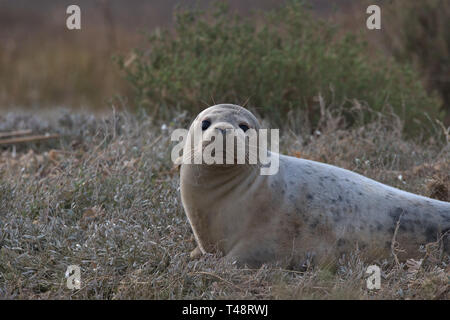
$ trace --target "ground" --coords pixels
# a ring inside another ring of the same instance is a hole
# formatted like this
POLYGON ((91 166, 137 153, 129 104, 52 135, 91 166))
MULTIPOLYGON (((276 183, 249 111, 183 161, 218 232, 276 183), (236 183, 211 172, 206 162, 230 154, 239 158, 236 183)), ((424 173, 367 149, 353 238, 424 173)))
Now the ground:
MULTIPOLYGON (((182 208, 179 190, 179 174, 170 160, 170 132, 178 126, 187 127, 191 118, 183 115, 169 123, 153 123, 143 115, 114 112, 103 117, 67 112, 52 112, 52 117, 13 113, 0 117, 0 131, 27 129, 42 133, 60 133, 61 139, 45 142, 0 147, 0 297, 26 299, 256 299, 450 299, 449 276, 450 272, 449 257, 439 255, 431 244, 424 249, 423 259, 397 263, 394 258, 375 262, 382 270, 381 290, 367 290, 365 269, 374 262, 362 261, 358 250, 331 265, 312 266, 306 270, 286 270, 276 265, 265 265, 259 269, 238 268, 224 262, 218 254, 209 254, 197 259, 190 259, 189 254, 195 247, 192 231, 182 208), (81 289, 72 291, 67 288, 65 274, 69 264, 81 267, 81 289)), ((412 192, 449 201, 450 144, 444 132, 421 143, 403 140, 400 127, 381 121, 354 129, 343 129, 336 117, 325 118, 320 130, 313 131, 291 128, 282 130, 281 153, 329 163, 352 170, 384 183, 412 192)))

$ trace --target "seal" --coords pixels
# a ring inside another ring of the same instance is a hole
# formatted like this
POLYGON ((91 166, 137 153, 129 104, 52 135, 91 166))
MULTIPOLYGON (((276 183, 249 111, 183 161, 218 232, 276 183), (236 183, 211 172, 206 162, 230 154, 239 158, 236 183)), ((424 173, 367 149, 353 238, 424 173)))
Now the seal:
MULTIPOLYGON (((403 191, 380 183, 351 171, 323 163, 277 154, 279 158, 279 171, 272 175, 261 175, 260 164, 198 164, 182 162, 180 172, 180 182, 182 203, 191 226, 198 246, 190 256, 218 250, 228 259, 242 265, 257 267, 264 263, 279 261, 300 266, 309 261, 320 263, 357 249, 375 259, 390 256, 394 246, 402 249, 398 254, 399 259, 423 257, 420 247, 435 241, 447 255, 450 250, 450 203, 436 200, 403 191)), ((250 128, 260 130, 260 124, 251 112, 240 106, 228 104, 221 104, 207 108, 199 114, 192 124, 182 154, 190 159, 204 150, 208 143, 203 139, 200 144, 190 143, 194 130, 201 130, 205 137, 216 131, 225 132, 229 129, 245 131, 250 128)))

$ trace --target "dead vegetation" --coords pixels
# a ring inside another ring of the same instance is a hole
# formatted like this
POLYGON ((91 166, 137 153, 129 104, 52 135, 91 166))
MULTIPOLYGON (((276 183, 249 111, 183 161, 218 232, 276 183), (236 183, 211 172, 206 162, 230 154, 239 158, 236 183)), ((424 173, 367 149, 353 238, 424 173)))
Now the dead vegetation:
MULTIPOLYGON (((178 174, 171 169, 170 152, 170 131, 189 119, 176 119, 162 127, 127 113, 115 113, 103 119, 63 113, 50 120, 24 115, 9 114, 1 119, 2 131, 31 129, 35 132, 55 132, 62 136, 56 140, 2 147, 0 161, 0 297, 27 299, 46 298, 69 299, 228 299, 236 298, 259 299, 449 299, 449 257, 440 255, 434 244, 425 247, 423 259, 397 263, 392 259, 376 262, 382 269, 381 290, 366 289, 366 270, 369 264, 357 250, 332 265, 312 266, 305 271, 286 270, 274 265, 266 265, 257 270, 241 269, 225 263, 215 254, 191 260, 189 253, 195 246, 190 228, 180 203, 178 174), (67 290, 65 274, 68 265, 79 265, 81 269, 81 290, 67 290)), ((283 131, 282 152, 335 164, 405 190, 440 198, 450 186, 448 180, 450 148, 436 139, 423 144, 403 140, 397 131, 378 122, 358 129, 346 130, 327 121, 313 136, 306 133, 293 134, 290 130, 283 131)))

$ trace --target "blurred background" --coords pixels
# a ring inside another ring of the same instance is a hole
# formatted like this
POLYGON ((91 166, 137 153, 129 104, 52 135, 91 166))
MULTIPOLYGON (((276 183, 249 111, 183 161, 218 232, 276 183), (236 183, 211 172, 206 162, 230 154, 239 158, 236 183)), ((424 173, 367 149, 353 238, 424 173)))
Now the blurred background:
MULTIPOLYGON (((0 0, 0 111, 20 108, 35 109, 61 107, 101 111, 109 108, 116 98, 120 100, 119 106, 135 107, 142 99, 136 100, 137 92, 142 91, 130 77, 130 71, 123 67, 123 62, 133 57, 133 48, 150 49, 154 44, 147 42, 147 35, 160 30, 174 30, 174 10, 177 6, 207 8, 211 6, 212 1, 142 0, 123 1, 115 0, 75 1, 81 8, 82 31, 71 31, 66 28, 66 9, 73 1, 57 0, 0 0), (123 57, 122 66, 114 60, 112 56, 123 57)), ((450 124, 450 54, 450 0, 425 0, 414 3, 405 0, 389 1, 341 1, 311 0, 305 2, 313 21, 324 19, 326 24, 336 26, 336 34, 355 33, 367 46, 367 56, 384 54, 386 61, 395 60, 396 64, 410 66, 414 73, 413 81, 419 81, 433 101, 429 100, 419 107, 450 124), (382 30, 371 31, 366 29, 366 7, 373 2, 382 6, 382 30), (430 104, 436 104, 441 112, 436 113, 430 104)), ((225 2, 229 5, 231 12, 247 17, 257 25, 260 20, 254 10, 268 11, 284 6, 286 2, 278 0, 230 0, 225 2)), ((221 95, 211 92, 209 97, 201 97, 207 105, 211 99, 221 100, 221 95)), ((244 100, 252 98, 256 93, 248 91, 248 97, 238 97, 244 100)), ((324 66, 321 73, 336 72, 332 68, 328 69, 324 66)), ((366 99, 354 93, 347 98, 366 99)), ((309 99, 307 94, 294 99, 309 99)), ((310 95, 316 95, 322 88, 318 89, 310 95)), ((287 93, 283 99, 290 99, 287 93)))

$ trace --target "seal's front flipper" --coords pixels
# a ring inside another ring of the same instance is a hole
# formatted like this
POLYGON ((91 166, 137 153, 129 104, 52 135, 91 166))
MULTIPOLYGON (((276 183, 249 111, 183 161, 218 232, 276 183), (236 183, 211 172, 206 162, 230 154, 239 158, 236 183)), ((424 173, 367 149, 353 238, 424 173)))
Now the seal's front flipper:
POLYGON ((191 257, 189 258, 196 259, 202 256, 203 254, 200 248, 199 247, 198 245, 193 251, 191 251, 190 256, 191 257))
POLYGON ((183 158, 182 156, 181 156, 176 159, 175 160, 172 167, 170 171, 173 172, 179 172, 182 164, 183 158))

